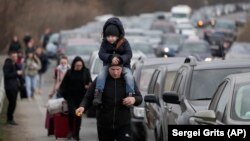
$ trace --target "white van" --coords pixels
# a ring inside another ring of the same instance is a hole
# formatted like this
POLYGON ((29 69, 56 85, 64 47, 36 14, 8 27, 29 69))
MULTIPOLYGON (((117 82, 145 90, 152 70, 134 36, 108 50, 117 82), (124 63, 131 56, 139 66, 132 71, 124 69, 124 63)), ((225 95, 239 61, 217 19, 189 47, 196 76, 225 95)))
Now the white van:
POLYGON ((190 7, 187 5, 178 5, 171 8, 171 17, 170 19, 171 21, 176 23, 185 22, 189 21, 189 19, 192 13, 192 11, 191 7, 190 7))

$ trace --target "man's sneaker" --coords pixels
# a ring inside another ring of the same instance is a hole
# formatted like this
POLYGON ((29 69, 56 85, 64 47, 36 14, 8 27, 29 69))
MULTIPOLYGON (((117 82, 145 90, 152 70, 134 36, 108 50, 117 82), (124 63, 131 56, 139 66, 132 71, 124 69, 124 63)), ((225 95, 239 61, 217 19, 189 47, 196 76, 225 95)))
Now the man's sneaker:
POLYGON ((7 121, 7 124, 12 125, 19 125, 13 120, 11 121, 7 121))
POLYGON ((96 90, 94 96, 93 104, 94 106, 98 106, 98 105, 102 104, 102 93, 98 90, 96 90))

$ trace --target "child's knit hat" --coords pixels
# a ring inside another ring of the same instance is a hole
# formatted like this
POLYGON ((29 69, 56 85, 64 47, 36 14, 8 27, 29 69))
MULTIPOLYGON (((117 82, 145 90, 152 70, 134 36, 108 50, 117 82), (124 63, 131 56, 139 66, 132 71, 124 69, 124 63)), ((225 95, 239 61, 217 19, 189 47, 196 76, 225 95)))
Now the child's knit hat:
POLYGON ((120 33, 118 27, 115 25, 111 24, 107 26, 104 33, 104 37, 110 36, 111 35, 115 36, 120 37, 120 33))

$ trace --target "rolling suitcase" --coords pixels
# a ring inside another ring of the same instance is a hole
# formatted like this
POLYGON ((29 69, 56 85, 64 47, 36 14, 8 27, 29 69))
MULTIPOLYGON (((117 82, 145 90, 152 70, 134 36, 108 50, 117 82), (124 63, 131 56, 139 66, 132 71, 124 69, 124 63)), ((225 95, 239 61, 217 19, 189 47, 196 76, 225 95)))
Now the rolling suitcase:
POLYGON ((48 132, 47 133, 48 136, 53 135, 54 135, 54 116, 50 114, 49 114, 48 110, 46 114, 45 124, 45 128, 46 128, 48 132))
POLYGON ((58 113, 54 114, 54 134, 56 139, 59 138, 66 138, 69 130, 68 125, 68 115, 63 113, 58 113))

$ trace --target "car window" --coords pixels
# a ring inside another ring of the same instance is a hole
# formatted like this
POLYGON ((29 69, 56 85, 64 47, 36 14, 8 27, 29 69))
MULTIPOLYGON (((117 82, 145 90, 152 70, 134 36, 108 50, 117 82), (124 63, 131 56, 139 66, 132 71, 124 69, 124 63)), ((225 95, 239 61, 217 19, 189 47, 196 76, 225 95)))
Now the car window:
POLYGON ((185 43, 187 44, 183 44, 183 46, 181 48, 180 52, 187 52, 198 53, 202 53, 210 51, 209 50, 209 46, 208 48, 207 44, 203 43, 185 43))
POLYGON ((214 96, 211 101, 209 108, 209 109, 214 110, 215 110, 216 105, 217 106, 216 102, 217 104, 220 98, 221 94, 221 93, 224 89, 226 84, 227 84, 227 81, 226 80, 224 81, 219 85, 214 94, 214 96))
POLYGON ((167 72, 167 74, 165 80, 164 92, 170 91, 173 84, 174 79, 176 75, 176 71, 172 71, 170 72, 171 71, 167 72))
POLYGON ((230 83, 226 83, 224 89, 222 88, 223 89, 221 94, 220 97, 220 98, 215 109, 217 119, 221 121, 223 117, 226 105, 227 104, 230 97, 229 95, 230 93, 229 94, 230 90, 230 83))
POLYGON ((182 37, 180 36, 167 36, 162 40, 163 44, 167 44, 171 45, 174 44, 172 45, 179 44, 180 44, 182 37))
POLYGON ((172 91, 176 91, 176 93, 178 88, 179 88, 181 80, 182 80, 183 76, 182 74, 183 70, 182 68, 177 74, 175 78, 173 88, 171 88, 172 91))
POLYGON ((153 94, 155 85, 156 83, 157 78, 159 74, 159 70, 155 70, 151 78, 150 82, 148 86, 149 87, 148 92, 148 94, 153 94))
POLYGON ((207 99, 212 98, 215 91, 220 82, 224 79, 227 75, 236 73, 249 72, 250 70, 250 68, 242 67, 240 67, 235 68, 222 68, 218 69, 200 70, 195 70, 193 73, 191 83, 190 94, 188 97, 188 99, 192 100, 207 99), (205 90, 207 91, 204 91, 205 90))
POLYGON ((146 69, 142 69, 141 73, 140 82, 140 86, 139 87, 140 91, 145 92, 149 91, 148 90, 151 77, 154 71, 154 69, 152 68, 148 68, 146 69))
POLYGON ((238 86, 237 87, 237 88, 234 93, 235 93, 234 103, 233 106, 235 106, 231 109, 234 109, 235 112, 231 112, 236 114, 233 114, 233 118, 237 117, 238 118, 242 120, 249 120, 250 118, 250 84, 242 84, 238 86))
POLYGON ((161 97, 162 92, 163 94, 164 86, 163 86, 165 83, 161 81, 165 81, 163 79, 166 75, 165 76, 165 71, 159 71, 158 78, 157 78, 154 90, 154 94, 158 96, 159 97, 161 97))
POLYGON ((184 95, 184 87, 186 78, 187 74, 186 76, 187 72, 185 71, 182 72, 182 77, 180 81, 180 85, 178 86, 177 91, 178 95, 184 95))

